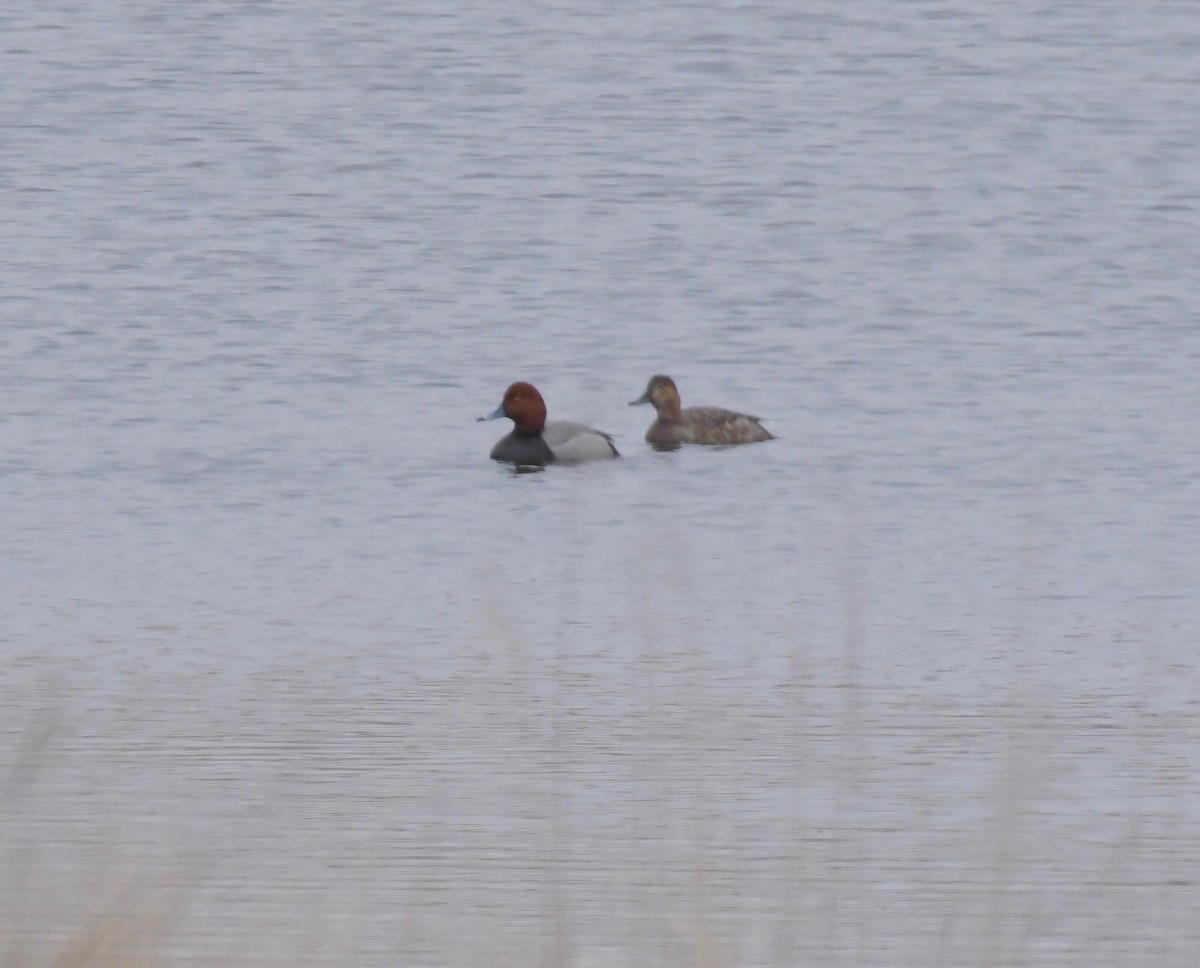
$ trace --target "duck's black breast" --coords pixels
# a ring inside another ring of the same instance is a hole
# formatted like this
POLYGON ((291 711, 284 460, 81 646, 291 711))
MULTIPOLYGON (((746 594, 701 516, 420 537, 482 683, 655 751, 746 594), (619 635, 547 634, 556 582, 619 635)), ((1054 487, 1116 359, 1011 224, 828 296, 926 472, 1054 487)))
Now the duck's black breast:
POLYGON ((556 457, 540 434, 523 434, 514 430, 497 442, 490 454, 491 459, 515 464, 544 465, 554 461, 556 457))

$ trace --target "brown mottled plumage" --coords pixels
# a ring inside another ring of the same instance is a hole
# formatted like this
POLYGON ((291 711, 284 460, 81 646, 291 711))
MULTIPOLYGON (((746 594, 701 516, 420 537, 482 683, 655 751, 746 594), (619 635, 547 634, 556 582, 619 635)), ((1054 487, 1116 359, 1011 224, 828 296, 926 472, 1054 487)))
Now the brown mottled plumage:
POLYGON ((680 396, 673 379, 664 375, 655 375, 650 380, 643 395, 629 404, 634 405, 649 403, 655 407, 657 418, 646 433, 645 440, 658 450, 674 450, 684 443, 714 445, 733 445, 774 439, 774 435, 764 428, 759 417, 716 407, 696 407, 682 408, 680 396))

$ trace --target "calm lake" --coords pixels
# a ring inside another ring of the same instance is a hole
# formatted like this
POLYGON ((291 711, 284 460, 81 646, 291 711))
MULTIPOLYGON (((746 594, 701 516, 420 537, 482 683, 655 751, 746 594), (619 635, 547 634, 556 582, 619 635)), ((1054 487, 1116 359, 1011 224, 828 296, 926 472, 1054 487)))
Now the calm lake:
POLYGON ((0 285, 0 965, 657 968, 1043 966, 1191 968, 1200 944, 1200 9, 1193 0, 1141 3, 951 0, 726 3, 234 2, 72 4, 53 0, 1 12, 0 285), (612 432, 623 459, 520 475, 486 457, 508 422, 477 424, 516 379, 538 385, 551 413, 612 432), (687 405, 720 405, 763 416, 777 441, 656 453, 642 439, 653 414, 627 405, 655 372, 673 376, 687 405))

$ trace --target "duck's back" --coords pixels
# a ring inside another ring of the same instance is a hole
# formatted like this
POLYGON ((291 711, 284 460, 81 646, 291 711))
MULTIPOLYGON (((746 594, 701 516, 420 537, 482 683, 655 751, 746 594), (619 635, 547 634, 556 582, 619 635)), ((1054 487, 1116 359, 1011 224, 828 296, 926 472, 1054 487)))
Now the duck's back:
POLYGON ((721 408, 700 406, 683 409, 676 427, 677 439, 682 443, 720 445, 730 445, 763 441, 774 439, 774 435, 761 425, 761 418, 755 416, 721 408))
POLYGON ((546 444, 553 453, 555 459, 568 462, 615 458, 619 456, 611 435, 574 421, 551 420, 546 422, 542 435, 546 444))

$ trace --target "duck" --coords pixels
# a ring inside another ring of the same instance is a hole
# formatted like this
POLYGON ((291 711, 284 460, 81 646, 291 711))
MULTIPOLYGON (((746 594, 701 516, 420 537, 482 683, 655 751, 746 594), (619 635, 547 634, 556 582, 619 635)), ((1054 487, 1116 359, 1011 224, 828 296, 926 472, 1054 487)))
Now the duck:
POLYGON ((642 396, 630 402, 630 406, 651 403, 657 412, 657 418, 645 434, 645 440, 657 450, 675 450, 684 443, 710 445, 735 445, 775 439, 775 435, 762 426, 760 417, 717 407, 697 407, 681 408, 681 397, 672 377, 658 374, 651 377, 642 396))
POLYGON ((478 418, 478 422, 506 417, 514 422, 513 430, 497 442, 490 454, 491 459, 523 466, 543 466, 553 462, 574 463, 600 459, 612 459, 620 456, 611 435, 577 422, 547 419, 547 408, 539 390, 528 382, 515 382, 508 387, 498 408, 490 414, 478 418))

